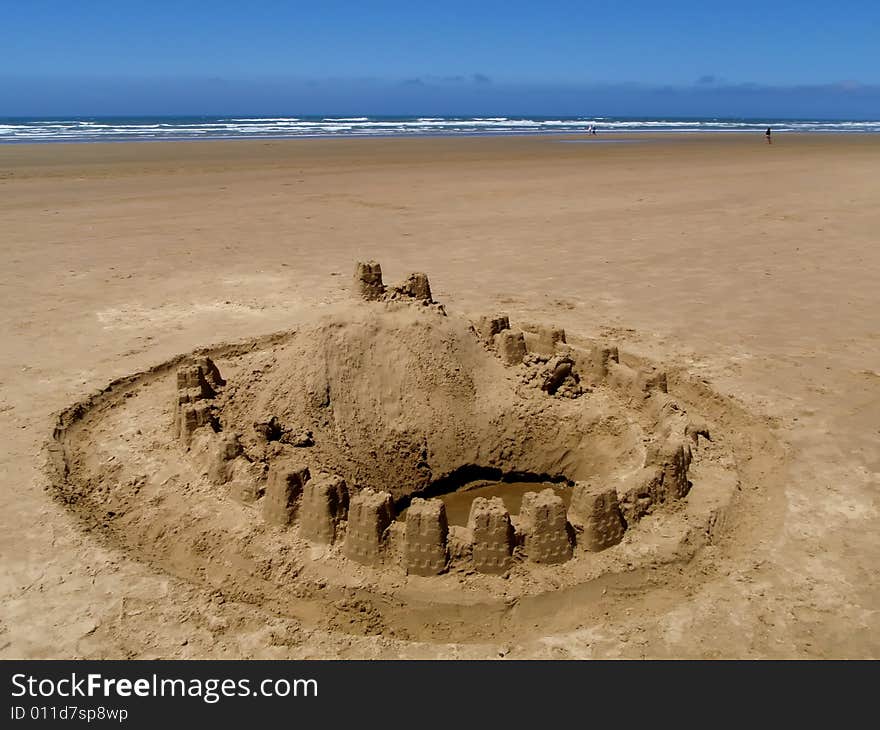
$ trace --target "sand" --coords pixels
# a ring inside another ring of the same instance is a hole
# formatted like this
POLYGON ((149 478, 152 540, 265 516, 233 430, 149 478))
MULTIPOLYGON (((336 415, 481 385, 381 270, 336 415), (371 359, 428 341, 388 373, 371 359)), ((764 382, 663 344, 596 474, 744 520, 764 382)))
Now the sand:
POLYGON ((877 513, 880 359, 876 285, 880 138, 780 135, 771 148, 751 135, 647 138, 628 144, 565 144, 553 138, 318 141, 0 147, 0 209, 4 250, 0 414, 3 435, 0 652, 3 657, 789 657, 875 657, 880 655, 877 513), (289 329, 348 296, 353 260, 379 259, 392 281, 418 269, 429 272, 434 296, 455 311, 476 315, 503 310, 513 319, 550 322, 577 336, 613 339, 629 352, 688 372, 768 428, 786 452, 767 468, 766 508, 750 512, 755 527, 740 546, 706 546, 701 557, 706 576, 610 590, 585 596, 583 624, 524 635, 452 644, 322 628, 225 597, 144 563, 82 529, 72 513, 46 495, 40 455, 55 413, 114 379, 203 345, 289 329))

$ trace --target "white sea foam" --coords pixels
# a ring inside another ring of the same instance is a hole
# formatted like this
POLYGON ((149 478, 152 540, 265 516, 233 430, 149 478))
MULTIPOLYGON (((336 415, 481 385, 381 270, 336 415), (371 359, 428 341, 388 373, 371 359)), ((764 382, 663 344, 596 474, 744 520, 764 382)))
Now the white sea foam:
MULTIPOLYGON (((86 141, 140 139, 214 139, 307 137, 326 136, 395 136, 499 134, 584 133, 593 125, 602 134, 645 132, 679 133, 684 132, 754 132, 764 130, 768 122, 761 120, 711 119, 618 119, 598 117, 551 118, 502 117, 434 117, 386 119, 372 117, 259 117, 167 119, 136 119, 26 120, 0 119, 0 141, 86 141)), ((855 133, 859 132, 880 133, 880 121, 783 120, 769 123, 776 131, 855 133)))

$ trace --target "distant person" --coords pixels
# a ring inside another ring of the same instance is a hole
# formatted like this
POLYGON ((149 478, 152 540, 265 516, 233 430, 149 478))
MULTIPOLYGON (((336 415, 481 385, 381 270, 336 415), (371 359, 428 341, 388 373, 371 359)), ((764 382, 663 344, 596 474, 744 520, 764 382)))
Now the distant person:
POLYGON ((595 125, 591 125, 590 128, 590 134, 594 136, 597 135, 597 130, 595 125))
POLYGON ((772 134, 771 129, 772 128, 768 127, 765 132, 765 137, 768 144, 772 144, 772 134))

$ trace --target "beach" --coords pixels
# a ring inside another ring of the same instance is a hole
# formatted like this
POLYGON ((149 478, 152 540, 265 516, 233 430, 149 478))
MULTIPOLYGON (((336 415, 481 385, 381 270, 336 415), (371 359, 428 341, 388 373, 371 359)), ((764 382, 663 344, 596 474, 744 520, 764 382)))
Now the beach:
POLYGON ((768 146, 760 133, 642 135, 274 140, 17 145, 0 146, 0 243, 3 249, 0 373, 0 556, 0 658, 491 658, 739 657, 880 657, 880 538, 877 534, 880 424, 880 208, 880 135, 778 134, 768 146), (774 519, 746 548, 726 550, 705 581, 658 588, 650 598, 569 632, 515 643, 484 641, 449 645, 317 630, 154 569, 86 531, 44 490, 43 445, 51 435, 52 415, 112 380, 201 346, 288 330, 326 306, 349 298, 355 261, 379 260, 389 281, 428 271, 435 299, 466 317, 502 311, 512 319, 551 322, 570 334, 613 339, 623 350, 688 371, 762 420, 785 446, 784 484, 766 499, 774 519))

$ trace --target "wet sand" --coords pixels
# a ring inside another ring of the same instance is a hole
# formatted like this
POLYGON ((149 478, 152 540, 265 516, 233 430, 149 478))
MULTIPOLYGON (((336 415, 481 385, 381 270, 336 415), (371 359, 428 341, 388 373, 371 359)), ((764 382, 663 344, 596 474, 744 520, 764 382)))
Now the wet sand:
POLYGON ((778 135, 770 147, 757 134, 644 136, 641 144, 563 144, 553 137, 46 145, 0 146, 0 244, 3 248, 0 372, 0 607, 0 657, 334 657, 497 656, 499 647, 410 645, 387 638, 326 635, 236 602, 224 602, 103 546, 41 491, 40 453, 53 413, 112 379, 200 345, 296 327, 298 315, 345 296, 354 260, 375 257, 393 282, 412 270, 429 271, 435 297, 461 313, 504 311, 517 320, 555 321, 571 335, 602 335, 635 353, 685 366, 771 423, 791 451, 784 514, 753 551, 721 565, 716 575, 687 597, 658 592, 655 605, 568 634, 508 647, 510 657, 880 657, 880 539, 877 535, 880 425, 880 247, 880 136, 778 135))

